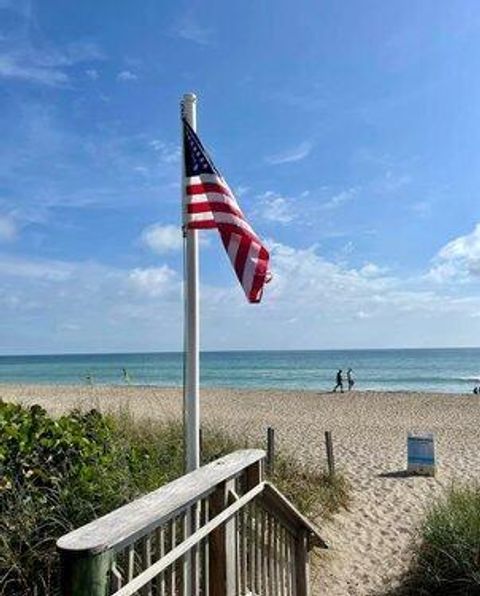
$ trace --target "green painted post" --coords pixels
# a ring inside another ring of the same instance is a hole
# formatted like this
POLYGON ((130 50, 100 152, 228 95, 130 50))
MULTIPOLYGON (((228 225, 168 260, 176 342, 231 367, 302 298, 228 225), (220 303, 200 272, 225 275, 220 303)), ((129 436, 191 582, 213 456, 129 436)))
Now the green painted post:
POLYGON ((61 562, 61 592, 62 596, 108 596, 110 584, 110 571, 112 560, 112 552, 108 551, 93 555, 71 551, 60 550, 61 562))

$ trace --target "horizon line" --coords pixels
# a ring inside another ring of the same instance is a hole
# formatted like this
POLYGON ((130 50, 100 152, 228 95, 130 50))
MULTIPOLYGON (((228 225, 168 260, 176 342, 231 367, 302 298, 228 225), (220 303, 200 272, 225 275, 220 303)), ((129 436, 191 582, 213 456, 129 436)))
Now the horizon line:
MULTIPOLYGON (((221 350, 215 349, 201 350, 199 354, 218 353, 239 353, 280 352, 340 352, 395 351, 417 351, 434 350, 438 351, 445 350, 470 350, 480 349, 480 346, 437 346, 433 347, 385 347, 381 348, 377 347, 369 348, 334 348, 282 349, 275 348, 255 349, 225 349, 221 350)), ((21 357, 44 357, 67 356, 117 356, 167 354, 183 354, 184 350, 160 350, 158 351, 125 351, 103 352, 99 351, 87 352, 59 352, 37 353, 22 353, 0 354, 0 358, 21 357)))

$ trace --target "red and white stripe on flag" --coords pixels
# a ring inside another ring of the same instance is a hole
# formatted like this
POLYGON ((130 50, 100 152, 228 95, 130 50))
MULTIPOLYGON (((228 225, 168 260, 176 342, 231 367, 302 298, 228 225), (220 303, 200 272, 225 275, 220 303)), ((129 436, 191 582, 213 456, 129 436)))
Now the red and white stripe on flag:
POLYGON ((249 301, 253 303, 260 302, 265 284, 269 281, 270 275, 268 270, 269 260, 269 252, 246 220, 230 188, 213 164, 194 131, 185 123, 185 199, 184 224, 191 229, 206 229, 217 228, 231 263, 249 301))

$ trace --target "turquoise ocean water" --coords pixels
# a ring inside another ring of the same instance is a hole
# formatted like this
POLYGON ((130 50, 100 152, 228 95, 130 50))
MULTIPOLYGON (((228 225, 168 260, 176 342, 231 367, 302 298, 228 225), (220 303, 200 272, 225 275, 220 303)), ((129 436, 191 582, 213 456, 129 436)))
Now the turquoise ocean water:
MULTIPOLYGON (((324 390, 332 388, 336 369, 353 368, 357 389, 395 389, 455 392, 471 392, 476 383, 480 384, 480 348, 430 349, 376 350, 208 352, 201 355, 201 381, 204 386, 251 388, 317 389, 324 390)), ((182 384, 183 359, 181 353, 146 353, 142 354, 102 354, 31 356, 0 356, 0 383, 15 383, 87 384, 89 376, 94 384, 124 384, 122 368, 127 370, 132 384, 169 386, 182 384)))

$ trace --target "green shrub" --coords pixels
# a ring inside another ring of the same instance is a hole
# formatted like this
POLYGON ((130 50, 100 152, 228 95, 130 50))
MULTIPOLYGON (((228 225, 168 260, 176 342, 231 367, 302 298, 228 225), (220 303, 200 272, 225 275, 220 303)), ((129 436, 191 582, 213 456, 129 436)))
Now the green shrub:
MULTIPOLYGON (((113 417, 93 410, 87 413, 75 412, 57 419, 50 418, 39 406, 27 407, 0 402, 0 594, 7 596, 43 596, 57 594, 58 562, 55 545, 59 536, 177 478, 183 471, 183 455, 182 424, 177 421, 166 422, 145 421, 137 425, 128 413, 113 417)), ((341 479, 331 481, 279 454, 273 480, 306 515, 330 513, 346 501, 347 489, 341 479)), ((244 440, 240 441, 221 431, 205 428, 201 463, 206 463, 237 449, 249 446, 244 440)))
POLYGON ((452 488, 445 497, 431 507, 427 514, 420 531, 420 540, 414 551, 414 561, 404 580, 402 587, 394 593, 439 596, 469 596, 480 595, 480 486, 452 488))

